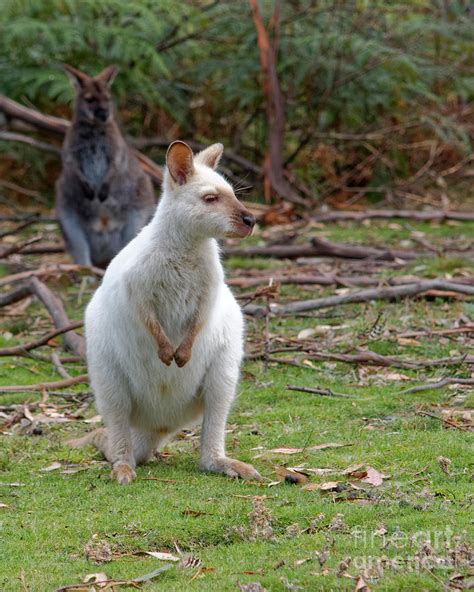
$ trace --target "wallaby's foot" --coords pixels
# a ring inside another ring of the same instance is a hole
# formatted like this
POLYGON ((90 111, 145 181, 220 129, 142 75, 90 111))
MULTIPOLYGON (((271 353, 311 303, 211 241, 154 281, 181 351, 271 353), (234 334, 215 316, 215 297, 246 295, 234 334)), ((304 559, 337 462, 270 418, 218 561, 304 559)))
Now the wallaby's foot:
POLYGON ((121 485, 126 485, 130 483, 136 476, 135 472, 129 464, 123 462, 116 465, 113 469, 111 474, 111 478, 117 481, 121 485))
POLYGON ((174 359, 179 368, 183 367, 190 359, 192 351, 192 347, 181 344, 178 348, 174 354, 174 359))
POLYGON ((165 344, 163 344, 159 347, 158 354, 159 358, 164 364, 168 366, 172 363, 174 356, 174 352, 172 347, 170 343, 169 342, 165 344))
POLYGON ((237 460, 226 457, 222 458, 216 459, 210 462, 201 462, 201 468, 206 471, 222 473, 234 478, 239 478, 251 481, 262 481, 262 478, 258 471, 251 465, 237 460))

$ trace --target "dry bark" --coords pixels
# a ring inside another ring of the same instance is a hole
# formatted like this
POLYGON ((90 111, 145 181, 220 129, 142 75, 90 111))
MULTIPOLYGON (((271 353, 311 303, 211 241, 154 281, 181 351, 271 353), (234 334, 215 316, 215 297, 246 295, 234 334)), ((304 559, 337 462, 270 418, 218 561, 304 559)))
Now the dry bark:
POLYGON ((307 206, 308 202, 294 191, 286 179, 284 172, 283 146, 284 142, 285 118, 284 100, 277 73, 278 36, 280 24, 281 0, 276 0, 272 17, 268 29, 264 24, 257 0, 248 0, 256 32, 261 66, 263 95, 265 96, 268 125, 268 151, 264 164, 266 194, 268 195, 268 183, 278 195, 286 200, 300 205, 307 206), (269 32, 272 27, 274 34, 271 40, 269 32))

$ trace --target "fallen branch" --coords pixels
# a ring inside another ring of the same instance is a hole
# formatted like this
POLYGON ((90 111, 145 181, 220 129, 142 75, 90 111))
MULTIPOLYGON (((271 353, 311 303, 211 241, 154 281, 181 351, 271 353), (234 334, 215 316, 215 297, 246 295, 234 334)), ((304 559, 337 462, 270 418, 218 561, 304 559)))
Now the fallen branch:
POLYGON ((414 259, 420 256, 421 253, 411 251, 379 249, 372 247, 343 244, 336 243, 317 238, 313 238, 310 245, 275 245, 263 247, 256 246, 252 247, 228 247, 223 250, 225 255, 229 256, 248 257, 269 257, 294 259, 296 258, 326 256, 355 259, 376 259, 386 261, 392 261, 396 259, 414 259))
MULTIPOLYGON (((360 364, 387 367, 394 367, 414 370, 433 367, 450 366, 465 364, 474 364, 474 356, 465 355, 456 357, 420 360, 413 361, 405 360, 392 356, 387 356, 368 351, 361 351, 355 354, 348 354, 325 352, 317 352, 310 349, 302 347, 299 352, 305 353, 304 360, 323 361, 333 361, 352 364, 360 364)), ((280 358, 276 356, 269 357, 270 362, 294 366, 308 369, 307 365, 303 364, 296 359, 280 358)), ((250 359, 255 360, 264 358, 265 354, 262 350, 261 352, 246 355, 246 359, 250 359)))
POLYGON ((411 210, 365 210, 363 211, 332 211, 325 213, 318 214, 311 219, 316 222, 356 221, 363 221, 369 219, 388 219, 401 218, 420 221, 444 221, 448 220, 465 221, 474 221, 474 212, 462 212, 438 210, 415 211, 411 210))
POLYGON ((44 237, 41 236, 35 236, 21 241, 19 241, 0 251, 0 259, 4 259, 13 254, 17 253, 21 251, 25 252, 26 248, 27 247, 39 241, 44 237))
POLYGON ((474 333, 474 324, 469 324, 458 327, 443 329, 429 329, 414 331, 409 331, 402 333, 398 334, 397 337, 402 338, 412 338, 421 337, 435 335, 454 335, 466 333, 467 334, 474 333))
POLYGON ((316 394, 322 396, 335 397, 350 398, 350 395, 338 393, 336 393, 329 389, 319 388, 305 387, 294 385, 287 385, 286 389, 291 391, 295 391, 312 394, 316 394))
POLYGON ((421 385, 415 386, 401 391, 397 393, 397 395, 408 394, 418 392, 422 392, 430 390, 434 390, 442 388, 446 386, 455 384, 466 385, 474 385, 474 379, 466 378, 447 377, 437 382, 428 383, 421 385))
POLYGON ((45 277, 57 275, 62 273, 69 274, 74 272, 85 273, 102 277, 105 272, 104 270, 96 267, 73 264, 58 264, 54 265, 46 266, 37 269, 21 272, 0 278, 0 287, 35 277, 45 277))
MULTIPOLYGON (((303 312, 345 304, 363 302, 369 302, 373 300, 395 300, 406 297, 412 297, 427 293, 431 290, 449 291, 469 295, 474 295, 474 286, 467 285, 439 279, 425 280, 398 286, 371 288, 341 295, 332 296, 309 300, 292 302, 285 305, 271 304, 271 313, 275 315, 283 315, 303 312)), ((249 304, 242 308, 246 314, 262 317, 265 315, 265 307, 257 305, 249 304)), ((442 296, 441 292, 438 296, 442 296)))
POLYGON ((83 326, 83 321, 78 321, 50 332, 42 337, 34 341, 21 345, 15 346, 8 348, 0 348, 0 357, 9 356, 24 356, 30 351, 46 344, 52 339, 58 336, 83 326))
MULTIPOLYGON (((54 294, 48 287, 37 278, 33 277, 30 283, 32 291, 43 303, 46 307, 56 327, 59 329, 69 326, 71 322, 66 313, 62 302, 59 297, 54 294)), ((86 354, 84 337, 72 331, 68 331, 64 333, 64 341, 67 347, 82 358, 85 359, 86 354)))
POLYGON ((61 148, 53 144, 43 142, 26 135, 12 132, 0 131, 0 140, 7 141, 11 141, 26 144, 39 149, 47 152, 51 152, 60 155, 61 153, 61 148))
POLYGON ((6 306, 16 303, 31 295, 31 289, 28 285, 24 285, 8 293, 4 294, 0 294, 0 308, 6 306))
POLYGON ((0 387, 0 393, 10 393, 33 392, 40 392, 51 389, 59 389, 66 388, 73 385, 83 383, 88 383, 89 379, 88 374, 83 374, 81 375, 59 381, 46 383, 42 383, 27 385, 3 386, 0 387))
POLYGON ((62 363, 58 355, 54 350, 51 354, 51 360, 60 376, 65 379, 69 379, 73 377, 67 372, 62 363))

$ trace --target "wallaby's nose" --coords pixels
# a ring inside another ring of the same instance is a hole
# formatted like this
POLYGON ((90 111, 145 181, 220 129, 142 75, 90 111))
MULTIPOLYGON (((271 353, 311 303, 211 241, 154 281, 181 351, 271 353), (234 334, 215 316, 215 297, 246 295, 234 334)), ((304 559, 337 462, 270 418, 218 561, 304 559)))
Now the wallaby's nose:
POLYGON ((246 214, 242 214, 242 220, 244 224, 250 228, 253 228, 255 224, 256 221, 255 216, 249 213, 244 213, 246 214))

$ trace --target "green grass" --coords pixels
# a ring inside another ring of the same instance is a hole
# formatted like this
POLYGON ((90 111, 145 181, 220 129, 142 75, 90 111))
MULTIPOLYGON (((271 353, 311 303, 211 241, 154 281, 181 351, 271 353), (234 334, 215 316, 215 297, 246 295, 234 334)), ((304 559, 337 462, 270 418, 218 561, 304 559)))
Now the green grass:
MULTIPOLYGON (((246 362, 239 395, 229 420, 228 453, 255 465, 266 479, 262 485, 247 483, 198 472, 198 437, 192 433, 168 446, 166 456, 137 469, 138 479, 124 488, 109 479, 109 469, 93 449, 75 450, 65 446, 66 439, 94 427, 83 421, 96 413, 91 405, 79 419, 66 423, 42 425, 37 436, 17 424, 5 431, 0 441, 1 502, 8 507, 0 507, 1 566, 0 590, 22 590, 21 573, 30 592, 44 592, 81 581, 88 573, 105 572, 109 578, 130 580, 164 565, 143 552, 160 551, 191 553, 201 559, 201 567, 184 569, 175 566, 144 586, 146 590, 238 591, 238 584, 258 583, 274 592, 297 586, 304 590, 355 590, 355 580, 338 575, 340 561, 351 560, 346 572, 354 577, 363 573, 373 591, 440 590, 454 573, 466 574, 466 566, 437 565, 419 556, 423 540, 430 539, 435 558, 446 559, 445 543, 458 548, 472 532, 472 433, 444 427, 443 422, 417 413, 422 410, 438 415, 443 407, 466 412, 474 403, 468 390, 449 388, 399 396, 399 391, 420 381, 448 374, 470 376, 467 366, 421 371, 359 367, 330 362, 313 362, 305 368, 272 364, 266 373, 261 362, 246 362), (388 477, 379 488, 352 480, 360 489, 351 489, 347 475, 311 476, 312 482, 340 481, 340 492, 305 491, 299 486, 283 483, 269 487, 278 465, 343 470, 353 464, 370 465, 388 477), (253 537, 249 516, 254 496, 265 496, 263 503, 271 514, 272 538, 253 537), (85 547, 94 537, 111 545, 113 560, 99 565, 86 558, 85 547), (288 383, 351 394, 351 398, 331 398, 286 390, 288 383), (82 469, 73 474, 41 471, 53 462, 82 469), (306 449, 295 456, 269 454, 267 450, 284 446, 306 449), (317 451, 305 450, 312 445, 331 442, 346 446, 317 451), (442 456, 452 461, 446 475, 437 459, 442 456), (330 524, 339 513, 342 525, 332 532, 330 524), (316 518, 316 526, 304 532, 316 518), (319 561, 326 550, 327 561, 319 561)), ((303 327, 333 326, 318 338, 323 351, 346 351, 365 342, 363 334, 383 311, 386 333, 367 346, 375 352, 412 358, 441 357, 472 352, 472 341, 462 338, 427 337, 403 344, 396 339, 395 331, 425 327, 440 328, 452 325, 461 314, 474 315, 473 302, 437 300, 366 304, 318 312, 317 318, 272 319, 270 329, 271 337, 295 338, 303 327)), ((0 384, 25 384, 59 379, 50 363, 26 358, 0 358, 0 384)), ((31 340, 33 325, 38 333, 46 332, 48 324, 39 305, 31 305, 25 316, 8 318, 0 342, 2 346, 31 340)), ((61 284, 69 315, 78 319, 77 284, 71 280, 61 284)), ((263 327, 261 321, 248 321, 249 347, 261 340, 263 327)), ((2 395, 2 405, 41 399, 37 394, 2 395)), ((309 294, 288 286, 285 298, 304 297, 309 294)), ((460 235, 456 227, 443 237, 435 226, 433 240, 460 235)), ((441 261, 436 262, 438 273, 451 273, 451 266, 441 261)), ((378 238, 382 243, 388 226, 380 223, 378 238)), ((283 354, 305 364, 305 355, 283 354)), ((330 227, 328 232, 333 240, 342 227, 330 227)), ((49 398, 54 405, 65 405, 63 398, 49 398)), ((88 387, 74 387, 69 392, 86 393, 88 387)), ((69 411, 79 408, 78 404, 66 403, 69 411)), ((358 230, 355 226, 349 230, 352 239, 358 230)), ((228 267, 242 267, 240 259, 228 267)), ((432 226, 417 225, 428 233, 432 226)), ((71 364, 72 374, 82 370, 71 364)), ((248 259, 245 266, 256 268, 248 259)))

